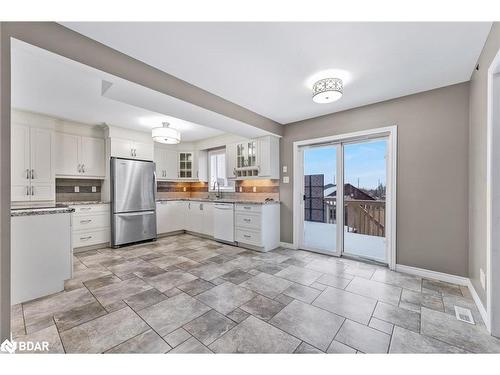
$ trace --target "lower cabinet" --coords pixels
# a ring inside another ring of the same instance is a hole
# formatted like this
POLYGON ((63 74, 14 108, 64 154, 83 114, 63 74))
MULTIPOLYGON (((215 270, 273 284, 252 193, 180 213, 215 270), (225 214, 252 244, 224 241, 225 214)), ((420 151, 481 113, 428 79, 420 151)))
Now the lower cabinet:
MULTIPOLYGON (((234 213, 235 239, 239 246, 250 248, 259 251, 269 251, 280 246, 280 204, 236 204, 234 213)), ((209 202, 190 200, 192 201, 157 201, 157 217, 158 235, 183 230, 208 236, 213 237, 214 233, 214 210, 213 203, 209 202)))
POLYGON ((211 202, 191 201, 159 201, 156 206, 157 210, 157 230, 158 234, 163 234, 183 230, 204 235, 213 237, 213 205, 211 202))
POLYGON ((76 210, 72 214, 72 246, 74 251, 78 252, 79 248, 84 248, 84 247, 105 244, 109 243, 110 239, 110 209, 109 204, 94 204, 90 205, 80 205, 72 206, 76 210))
POLYGON ((280 204, 235 204, 235 239, 240 246, 247 247, 261 251, 268 251, 278 247, 280 243, 280 204))

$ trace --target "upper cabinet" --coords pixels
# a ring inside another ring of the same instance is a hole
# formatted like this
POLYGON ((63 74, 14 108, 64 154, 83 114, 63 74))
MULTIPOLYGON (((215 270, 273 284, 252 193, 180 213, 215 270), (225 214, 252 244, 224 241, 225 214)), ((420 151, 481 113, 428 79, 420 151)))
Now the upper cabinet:
POLYGON ((250 140, 226 146, 226 153, 228 178, 243 179, 260 178, 279 179, 279 138, 272 136, 267 136, 250 140))
POLYGON ((111 157, 118 157, 131 159, 146 160, 153 160, 153 146, 151 143, 139 142, 126 139, 116 138, 110 138, 110 151, 111 157))
POLYGON ((55 200, 55 172, 54 159, 55 161, 54 132, 50 129, 40 128, 17 124, 13 123, 11 139, 11 201, 46 201, 55 200))
POLYGON ((156 164, 156 172, 158 180, 178 180, 199 181, 208 182, 208 174, 207 170, 208 166, 208 155, 206 150, 197 151, 189 150, 185 150, 179 151, 176 149, 160 147, 156 146, 154 150, 154 160, 156 164))
POLYGON ((103 139, 73 135, 72 134, 56 133, 56 162, 55 167, 57 176, 66 177, 93 178, 104 178, 105 174, 105 144, 103 139))
POLYGON ((177 151, 165 148, 155 147, 154 150, 154 159, 156 166, 156 172, 158 180, 174 180, 178 178, 178 172, 177 151))

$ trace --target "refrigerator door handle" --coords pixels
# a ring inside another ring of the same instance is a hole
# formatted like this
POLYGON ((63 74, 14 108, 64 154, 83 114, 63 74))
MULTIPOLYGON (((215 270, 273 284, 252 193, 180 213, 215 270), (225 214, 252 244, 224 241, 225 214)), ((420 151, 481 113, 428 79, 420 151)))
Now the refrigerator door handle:
POLYGON ((157 197, 157 178, 156 171, 153 171, 153 192, 154 200, 156 203, 157 197))
POLYGON ((120 213, 114 215, 118 215, 124 217, 142 216, 147 215, 155 215, 155 211, 140 211, 138 212, 120 213))

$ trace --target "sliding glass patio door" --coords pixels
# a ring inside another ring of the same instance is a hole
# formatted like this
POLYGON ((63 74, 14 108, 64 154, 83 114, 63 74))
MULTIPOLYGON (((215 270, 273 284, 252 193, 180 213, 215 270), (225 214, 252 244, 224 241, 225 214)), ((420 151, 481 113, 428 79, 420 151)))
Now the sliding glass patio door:
POLYGON ((348 141, 325 144, 303 146, 299 148, 299 160, 303 173, 301 225, 301 231, 299 235, 299 248, 334 255, 345 255, 373 260, 384 263, 388 263, 386 248, 386 215, 387 155, 388 139, 386 137, 371 139, 352 139, 348 141))

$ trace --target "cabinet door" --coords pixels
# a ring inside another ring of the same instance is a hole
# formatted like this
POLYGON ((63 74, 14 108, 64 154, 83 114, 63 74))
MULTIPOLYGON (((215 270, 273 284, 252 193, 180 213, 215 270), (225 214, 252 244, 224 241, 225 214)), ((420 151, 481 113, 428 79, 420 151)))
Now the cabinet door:
POLYGON ((188 202, 182 201, 172 201, 172 207, 170 221, 171 221, 172 231, 178 231, 186 229, 186 218, 188 214, 188 202))
POLYGON ((192 213, 191 219, 192 221, 192 231, 198 233, 203 233, 203 221, 204 207, 204 203, 200 202, 193 202, 191 203, 192 213))
POLYGON ((205 150, 201 150, 197 152, 197 179, 202 182, 208 182, 208 152, 205 150))
POLYGON ((30 184, 29 177, 30 162, 29 137, 29 127, 21 125, 13 125, 11 132, 11 201, 26 201, 30 199, 28 192, 28 188, 30 184))
POLYGON ((204 206, 203 215, 203 228, 202 233, 209 236, 214 236, 214 223, 213 204, 211 203, 204 203, 203 206, 204 206))
POLYGON ((193 152, 179 152, 179 159, 178 174, 179 178, 184 179, 190 179, 194 178, 193 173, 193 152))
POLYGON ((177 159, 178 155, 177 151, 173 150, 165 150, 165 164, 164 164, 166 172, 166 179, 172 180, 173 179, 177 179, 178 177, 178 163, 177 159))
POLYGON ((131 141, 123 139, 116 138, 112 138, 110 144, 111 142, 111 148, 110 152, 112 157, 132 158, 133 156, 133 145, 131 141))
POLYGON ((237 163, 237 144, 229 144, 227 145, 226 146, 226 170, 227 178, 234 178, 236 177, 235 170, 237 163))
POLYGON ((165 180, 166 178, 165 157, 165 150, 157 147, 155 147, 154 150, 154 158, 156 173, 157 180, 165 180))
POLYGON ((55 176, 55 171, 53 157, 54 148, 53 133, 51 130, 35 128, 30 128, 30 155, 32 179, 32 183, 54 184, 55 176))
POLYGON ((78 152, 80 145, 80 138, 79 136, 55 132, 55 171, 56 175, 75 176, 81 175, 79 170, 80 162, 78 152))
POLYGON ((157 232, 160 234, 169 232, 169 228, 168 223, 169 223, 168 210, 168 202, 157 202, 156 204, 157 226, 157 232))
POLYGON ((87 137, 81 137, 80 162, 82 165, 82 174, 87 176, 98 177, 103 177, 105 174, 105 147, 104 140, 102 139, 87 137))
POLYGON ((153 160, 153 151, 154 147, 152 143, 133 142, 134 154, 134 158, 142 160, 153 160))

